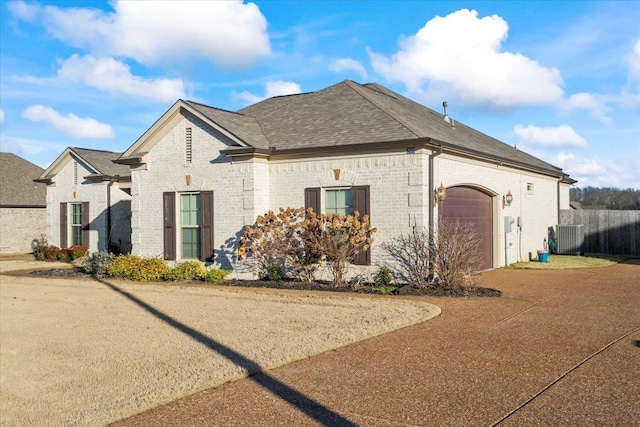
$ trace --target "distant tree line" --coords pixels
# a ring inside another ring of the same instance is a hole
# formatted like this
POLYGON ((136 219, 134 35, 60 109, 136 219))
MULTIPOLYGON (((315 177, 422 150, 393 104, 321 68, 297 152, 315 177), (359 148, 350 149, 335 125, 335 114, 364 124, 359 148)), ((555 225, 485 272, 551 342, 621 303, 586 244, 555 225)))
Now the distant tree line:
POLYGON ((570 200, 581 203, 584 206, 591 206, 595 205, 602 206, 610 210, 640 210, 640 190, 630 189, 623 189, 608 187, 599 188, 588 186, 583 188, 570 188, 570 200))

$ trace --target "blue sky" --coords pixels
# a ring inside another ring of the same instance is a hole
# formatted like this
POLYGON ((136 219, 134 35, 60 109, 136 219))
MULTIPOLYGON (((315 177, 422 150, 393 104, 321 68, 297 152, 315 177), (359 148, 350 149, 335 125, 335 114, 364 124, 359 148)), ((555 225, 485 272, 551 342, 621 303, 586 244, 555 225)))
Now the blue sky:
POLYGON ((640 189, 640 2, 541 1, 517 2, 319 1, 315 2, 261 1, 252 2, 158 1, 15 1, 0 3, 0 150, 13 152, 45 168, 69 145, 123 152, 180 97, 233 111, 269 96, 317 90, 347 79, 361 83, 376 82, 440 112, 446 99, 451 117, 561 167, 582 185, 640 189))

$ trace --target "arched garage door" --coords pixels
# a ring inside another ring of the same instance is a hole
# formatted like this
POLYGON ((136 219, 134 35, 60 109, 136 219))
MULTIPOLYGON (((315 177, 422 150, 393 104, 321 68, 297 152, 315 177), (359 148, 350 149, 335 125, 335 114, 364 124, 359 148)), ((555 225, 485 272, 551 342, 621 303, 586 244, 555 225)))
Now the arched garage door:
POLYGON ((447 220, 458 220, 462 222, 471 224, 477 233, 480 239, 480 250, 483 257, 483 268, 493 268, 492 207, 491 196, 473 188, 465 187, 452 187, 446 189, 446 198, 441 205, 440 215, 447 220))

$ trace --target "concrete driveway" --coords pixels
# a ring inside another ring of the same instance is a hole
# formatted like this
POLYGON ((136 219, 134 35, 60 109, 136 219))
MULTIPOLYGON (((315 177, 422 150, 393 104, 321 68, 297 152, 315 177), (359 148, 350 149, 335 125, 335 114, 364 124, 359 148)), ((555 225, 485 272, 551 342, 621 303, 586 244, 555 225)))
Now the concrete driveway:
POLYGON ((383 426, 431 425, 435 426, 488 425, 520 426, 579 425, 640 425, 640 260, 634 260, 607 268, 557 271, 497 270, 483 274, 482 285, 503 290, 503 298, 427 299, 442 308, 442 315, 434 320, 305 360, 191 396, 121 422, 120 426, 165 425, 203 426, 208 425, 350 425, 383 426))

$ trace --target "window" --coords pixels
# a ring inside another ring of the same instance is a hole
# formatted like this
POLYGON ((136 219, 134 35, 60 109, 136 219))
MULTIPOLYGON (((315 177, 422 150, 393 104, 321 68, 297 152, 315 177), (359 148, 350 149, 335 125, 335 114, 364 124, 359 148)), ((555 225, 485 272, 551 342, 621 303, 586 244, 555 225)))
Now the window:
POLYGON ((180 214, 182 241, 182 258, 189 258, 198 259, 200 256, 201 236, 200 230, 201 206, 201 201, 200 194, 180 194, 180 214))
POLYGON ((71 245, 82 245, 82 207, 81 203, 70 203, 70 221, 71 241, 71 245))
MULTIPOLYGON (((334 213, 352 215, 356 210, 362 215, 370 215, 370 190, 369 186, 355 186, 344 188, 329 188, 323 189, 319 187, 311 188, 306 188, 304 194, 305 208, 312 208, 314 212, 334 213), (323 195, 324 192, 324 203, 321 203, 323 195)), ((367 250, 359 253, 353 264, 360 265, 371 265, 371 251, 367 250)))
POLYGON ((534 184, 532 183, 527 183, 527 193, 529 194, 533 194, 534 192, 534 184))
POLYGON ((333 213, 343 215, 353 215, 355 210, 354 197, 354 193, 352 188, 342 188, 338 189, 325 189, 325 200, 324 213, 333 213))
POLYGON ((186 128, 185 141, 185 160, 187 164, 191 164, 192 162, 192 129, 193 128, 190 127, 186 128))

